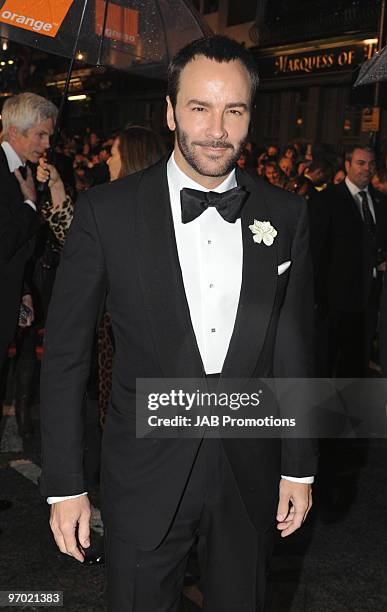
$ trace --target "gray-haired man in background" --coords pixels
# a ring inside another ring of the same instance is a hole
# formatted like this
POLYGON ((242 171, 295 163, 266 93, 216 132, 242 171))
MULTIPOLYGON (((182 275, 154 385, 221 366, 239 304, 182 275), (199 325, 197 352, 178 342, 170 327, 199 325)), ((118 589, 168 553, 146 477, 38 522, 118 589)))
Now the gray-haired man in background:
POLYGON ((0 304, 0 373, 4 362, 8 345, 13 340, 21 301, 27 308, 26 325, 32 324, 33 310, 31 297, 23 286, 23 281, 25 266, 33 251, 34 243, 32 239, 42 223, 36 209, 36 192, 30 166, 26 167, 27 162, 35 164, 48 148, 50 135, 52 134, 57 115, 57 109, 50 101, 33 93, 26 92, 12 97, 5 102, 2 112, 3 135, 0 151, 0 283, 2 298, 0 304))

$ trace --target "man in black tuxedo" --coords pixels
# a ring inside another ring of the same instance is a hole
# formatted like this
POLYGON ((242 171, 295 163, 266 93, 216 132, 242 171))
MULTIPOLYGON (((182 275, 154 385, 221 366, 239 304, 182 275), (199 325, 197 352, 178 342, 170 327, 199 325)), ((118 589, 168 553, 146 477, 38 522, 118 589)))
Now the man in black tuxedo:
MULTIPOLYGON (((36 193, 31 169, 26 166, 26 162, 36 163, 49 146, 49 137, 52 132, 57 113, 56 107, 49 101, 35 94, 27 92, 8 99, 2 109, 3 139, 0 149, 0 279, 2 290, 2 296, 0 304, 0 373, 8 345, 14 337, 21 300, 32 309, 31 297, 26 295, 27 289, 23 288, 23 280, 26 263, 32 254, 34 245, 33 237, 42 225, 36 210, 36 193)), ((25 318, 27 323, 31 323, 32 314, 25 318)))
POLYGON ((347 152, 345 166, 347 176, 343 182, 328 189, 315 199, 310 209, 311 221, 311 243, 315 269, 316 302, 318 309, 318 326, 319 376, 366 377, 371 347, 376 325, 381 284, 380 273, 386 258, 387 244, 387 208, 383 196, 372 188, 370 182, 375 170, 375 158, 373 150, 368 147, 356 146, 347 152))
POLYGON ((213 611, 263 610, 266 563, 270 551, 275 523, 285 538, 302 524, 311 506, 311 484, 316 465, 315 445, 308 439, 152 439, 135 437, 136 377, 202 378, 212 386, 239 377, 254 387, 255 377, 305 377, 312 374, 312 276, 308 246, 306 204, 299 198, 234 168, 248 135, 251 110, 258 78, 254 62, 244 47, 226 37, 216 36, 192 42, 178 53, 169 67, 168 126, 176 134, 173 154, 147 170, 89 191, 80 198, 58 272, 48 319, 41 393, 43 459, 41 489, 52 504, 51 527, 60 550, 83 561, 83 549, 88 547, 90 507, 85 492, 82 463, 82 400, 87 382, 95 321, 106 292, 116 346, 112 393, 103 439, 102 502, 107 547, 109 612, 178 611, 187 556, 197 537, 202 570, 205 607, 213 611), (249 228, 256 221, 256 234, 249 228))

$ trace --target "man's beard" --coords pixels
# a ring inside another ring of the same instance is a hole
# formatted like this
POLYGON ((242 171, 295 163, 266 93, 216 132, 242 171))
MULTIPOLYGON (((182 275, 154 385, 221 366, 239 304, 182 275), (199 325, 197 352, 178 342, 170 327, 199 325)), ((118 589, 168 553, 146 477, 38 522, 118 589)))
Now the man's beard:
POLYGON ((203 176, 216 177, 221 177, 226 175, 231 172, 244 149, 247 139, 247 135, 240 141, 236 147, 226 141, 219 140, 207 141, 194 141, 189 145, 187 134, 180 128, 175 118, 177 144, 183 156, 189 165, 199 174, 203 176), (195 153, 194 145, 205 146, 215 148, 228 148, 232 151, 232 155, 227 159, 218 160, 218 165, 216 169, 210 169, 206 167, 206 161, 202 162, 195 153))

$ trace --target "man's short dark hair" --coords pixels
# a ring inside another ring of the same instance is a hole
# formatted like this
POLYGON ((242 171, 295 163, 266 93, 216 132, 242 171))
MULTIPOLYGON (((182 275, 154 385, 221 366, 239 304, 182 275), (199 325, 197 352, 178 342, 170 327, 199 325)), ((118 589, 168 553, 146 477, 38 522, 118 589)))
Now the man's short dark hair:
POLYGON ((357 145, 353 145, 348 148, 345 153, 345 161, 352 163, 352 159, 354 151, 359 149, 365 151, 374 155, 375 157, 375 152, 373 148, 367 145, 363 145, 359 144, 357 145))
POLYGON ((215 35, 195 40, 180 50, 178 52, 171 61, 168 68, 168 93, 173 107, 176 106, 177 95, 179 88, 180 75, 185 66, 197 56, 201 55, 208 59, 217 61, 219 63, 239 60, 249 73, 251 84, 251 102, 253 101, 259 81, 257 66, 250 52, 241 44, 234 40, 222 35, 215 35))

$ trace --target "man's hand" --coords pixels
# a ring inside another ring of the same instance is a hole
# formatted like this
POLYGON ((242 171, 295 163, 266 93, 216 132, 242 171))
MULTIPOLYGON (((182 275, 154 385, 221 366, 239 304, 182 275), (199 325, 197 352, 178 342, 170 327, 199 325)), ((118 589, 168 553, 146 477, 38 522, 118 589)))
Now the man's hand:
POLYGON ((286 537, 298 529, 305 520, 308 513, 312 505, 312 488, 310 484, 299 483, 290 481, 285 479, 281 479, 280 483, 279 502, 277 512, 277 528, 282 532, 280 537, 286 537))
POLYGON ((24 198, 26 200, 30 200, 34 203, 36 203, 37 199, 35 186, 32 174, 30 167, 27 167, 27 175, 25 180, 21 174, 19 169, 14 170, 14 174, 18 181, 24 198))
POLYGON ((42 183, 48 182, 48 186, 50 189, 55 186, 55 184, 61 180, 60 176, 55 166, 48 163, 44 157, 39 158, 39 163, 37 167, 37 180, 42 183))
POLYGON ((59 210, 66 203, 66 193, 64 184, 57 169, 52 165, 47 163, 44 157, 41 157, 37 169, 37 180, 43 183, 48 181, 48 186, 51 193, 51 199, 52 209, 59 210))
POLYGON ((22 304, 25 306, 29 309, 29 314, 21 321, 19 318, 19 327, 25 328, 26 327, 30 327, 32 324, 34 320, 34 309, 32 297, 30 294, 25 294, 22 298, 22 304))
POLYGON ((76 536, 77 526, 78 528, 78 540, 81 547, 87 549, 90 545, 90 518, 91 514, 90 507, 90 503, 86 494, 82 496, 52 504, 51 508, 50 525, 56 542, 61 552, 72 556, 80 562, 84 562, 84 555, 78 546, 76 536))

